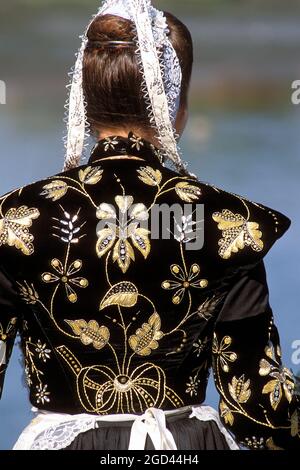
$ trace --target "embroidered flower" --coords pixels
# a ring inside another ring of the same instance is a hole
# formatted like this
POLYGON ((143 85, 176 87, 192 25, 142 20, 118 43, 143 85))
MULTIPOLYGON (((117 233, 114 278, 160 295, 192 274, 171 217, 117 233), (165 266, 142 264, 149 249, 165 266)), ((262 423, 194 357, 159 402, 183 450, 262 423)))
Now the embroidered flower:
POLYGON ((262 393, 265 394, 270 394, 270 402, 273 409, 276 410, 284 395, 289 403, 292 401, 293 394, 295 386, 294 378, 292 372, 288 369, 280 364, 280 360, 281 352, 279 347, 276 352, 273 345, 270 341, 265 349, 265 353, 269 360, 264 358, 260 360, 259 367, 259 375, 273 377, 263 388, 262 393), (278 355, 279 359, 276 359, 278 355))
POLYGON ((140 223, 149 219, 149 214, 145 205, 140 203, 133 204, 134 200, 132 196, 115 196, 115 201, 119 210, 119 215, 114 206, 104 203, 100 204, 96 214, 97 218, 104 222, 104 229, 103 222, 99 224, 102 227, 97 230, 98 240, 96 246, 97 255, 101 257, 109 251, 113 249, 113 261, 116 261, 123 274, 127 271, 131 262, 135 260, 135 256, 132 244, 146 259, 150 252, 151 247, 148 235, 150 231, 140 226, 140 223), (133 243, 131 244, 128 239, 133 243))
POLYGON ((199 390, 198 390, 200 382, 200 379, 196 378, 198 377, 197 375, 193 377, 189 376, 189 381, 186 385, 187 388, 186 389, 185 393, 189 394, 192 398, 192 396, 197 396, 199 390))
POLYGON ((42 343, 39 339, 38 341, 35 350, 37 352, 39 359, 40 359, 44 362, 46 362, 50 357, 51 350, 49 349, 47 349, 47 345, 42 343))
POLYGON ((38 404, 40 403, 45 404, 45 402, 50 402, 50 397, 49 399, 50 392, 47 391, 48 386, 46 385, 39 384, 36 388, 37 391, 35 395, 37 400, 36 400, 38 404))
POLYGON ((24 369, 25 374, 26 382, 30 388, 33 383, 32 378, 32 374, 31 376, 29 365, 27 364, 24 369))
POLYGON ((80 288, 85 288, 89 285, 88 280, 82 277, 72 277, 81 270, 82 266, 82 261, 78 260, 74 261, 66 270, 62 263, 58 259, 54 259, 51 261, 51 265, 54 269, 55 273, 46 272, 42 274, 42 280, 46 283, 60 282, 64 285, 66 294, 69 301, 73 303, 77 302, 77 295, 75 291, 72 286, 73 285, 80 288))
POLYGON ((264 450, 265 448, 265 440, 263 437, 259 437, 253 436, 251 437, 246 437, 245 440, 244 444, 248 447, 253 450, 264 450))
POLYGON ((219 345, 218 340, 216 334, 214 333, 213 345, 212 350, 213 354, 217 356, 217 360, 220 361, 221 367, 224 372, 229 372, 229 366, 228 362, 235 362, 237 359, 237 354, 233 352, 228 350, 232 342, 232 338, 228 336, 223 337, 219 345))
POLYGON ((104 151, 113 150, 115 150, 115 146, 119 143, 116 137, 111 137, 113 138, 107 137, 103 142, 104 147, 104 151))
POLYGON ((131 143, 132 141, 133 143, 131 147, 137 149, 137 151, 140 151, 141 147, 143 147, 144 146, 143 139, 134 135, 132 135, 132 137, 130 139, 131 143))
POLYGON ((202 352, 206 350, 209 343, 209 341, 208 337, 207 337, 202 340, 200 339, 193 344, 194 349, 194 353, 197 355, 198 358, 202 353, 202 352))
POLYGON ((178 304, 182 301, 186 291, 191 288, 200 288, 202 289, 207 287, 208 283, 207 279, 197 279, 200 273, 200 268, 198 264, 194 264, 191 266, 188 275, 178 264, 173 264, 170 268, 172 274, 176 280, 165 280, 161 285, 163 289, 170 290, 175 290, 177 291, 173 294, 172 301, 174 304, 178 304))

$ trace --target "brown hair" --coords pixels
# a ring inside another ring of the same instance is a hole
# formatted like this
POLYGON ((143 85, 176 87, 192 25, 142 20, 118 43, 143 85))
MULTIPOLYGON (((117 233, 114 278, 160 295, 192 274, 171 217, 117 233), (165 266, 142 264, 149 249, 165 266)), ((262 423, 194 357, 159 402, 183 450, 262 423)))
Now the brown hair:
MULTIPOLYGON (((87 104, 87 117, 92 129, 103 126, 111 128, 115 127, 130 126, 137 128, 146 127, 150 125, 145 101, 141 90, 142 78, 135 52, 135 46, 131 47, 93 47, 94 41, 132 41, 135 35, 132 21, 113 15, 103 15, 95 18, 87 33, 89 41, 84 54, 83 73, 83 85, 84 93, 87 104)), ((187 105, 188 92, 192 70, 193 58, 193 47, 191 35, 186 26, 173 15, 166 12, 167 23, 170 31, 169 38, 178 55, 182 70, 183 78, 180 105, 187 105)))

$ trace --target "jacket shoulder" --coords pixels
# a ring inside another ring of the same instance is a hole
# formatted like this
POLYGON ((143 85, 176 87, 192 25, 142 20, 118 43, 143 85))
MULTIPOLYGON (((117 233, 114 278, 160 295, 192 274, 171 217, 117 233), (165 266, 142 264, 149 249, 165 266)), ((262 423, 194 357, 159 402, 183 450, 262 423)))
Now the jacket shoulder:
POLYGON ((217 249, 218 257, 225 261, 230 261, 235 264, 251 264, 259 261, 266 255, 277 240, 283 236, 290 226, 291 222, 289 218, 278 210, 271 208, 263 203, 252 201, 243 196, 232 193, 207 183, 199 182, 195 184, 200 188, 202 196, 202 202, 204 206, 206 229, 206 235, 210 240, 217 242, 217 249))

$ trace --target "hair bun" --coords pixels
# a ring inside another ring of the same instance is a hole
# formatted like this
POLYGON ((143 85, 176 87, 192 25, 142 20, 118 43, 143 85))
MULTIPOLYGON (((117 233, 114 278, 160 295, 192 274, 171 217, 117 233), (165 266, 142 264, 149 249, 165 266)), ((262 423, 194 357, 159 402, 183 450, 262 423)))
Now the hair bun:
POLYGON ((89 41, 108 41, 112 40, 127 41, 132 41, 135 35, 133 27, 133 23, 129 20, 118 16, 108 14, 106 15, 98 16, 92 23, 89 28, 87 34, 89 41))

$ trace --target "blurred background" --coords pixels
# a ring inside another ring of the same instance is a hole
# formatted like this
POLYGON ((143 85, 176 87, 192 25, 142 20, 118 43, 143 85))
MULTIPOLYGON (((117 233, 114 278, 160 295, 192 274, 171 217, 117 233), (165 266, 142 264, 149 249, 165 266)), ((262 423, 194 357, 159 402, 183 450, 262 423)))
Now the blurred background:
MULTIPOLYGON (((300 338, 299 298, 300 258, 299 242, 300 224, 299 202, 300 198, 300 105, 296 106, 291 103, 291 83, 300 78, 300 0, 158 0, 153 3, 158 7, 175 13, 188 25, 194 38, 195 48, 195 63, 190 102, 190 120, 181 144, 186 160, 190 161, 190 167, 201 179, 265 204, 287 214, 293 221, 292 227, 283 239, 275 245, 266 259, 272 306, 281 335, 285 364, 296 372, 300 366, 292 363, 292 343, 300 338)), ((68 73, 75 60, 74 54, 80 43, 79 36, 100 4, 95 0, 11 0, 0 4, 0 80, 5 81, 7 88, 7 105, 0 104, 0 149, 1 167, 0 194, 61 171, 63 159, 64 111, 68 73)), ((30 406, 22 380, 19 348, 16 347, 9 368, 0 407, 0 450, 11 448, 18 435, 31 418, 30 406)), ((206 403, 217 406, 217 394, 210 383, 206 403)))

